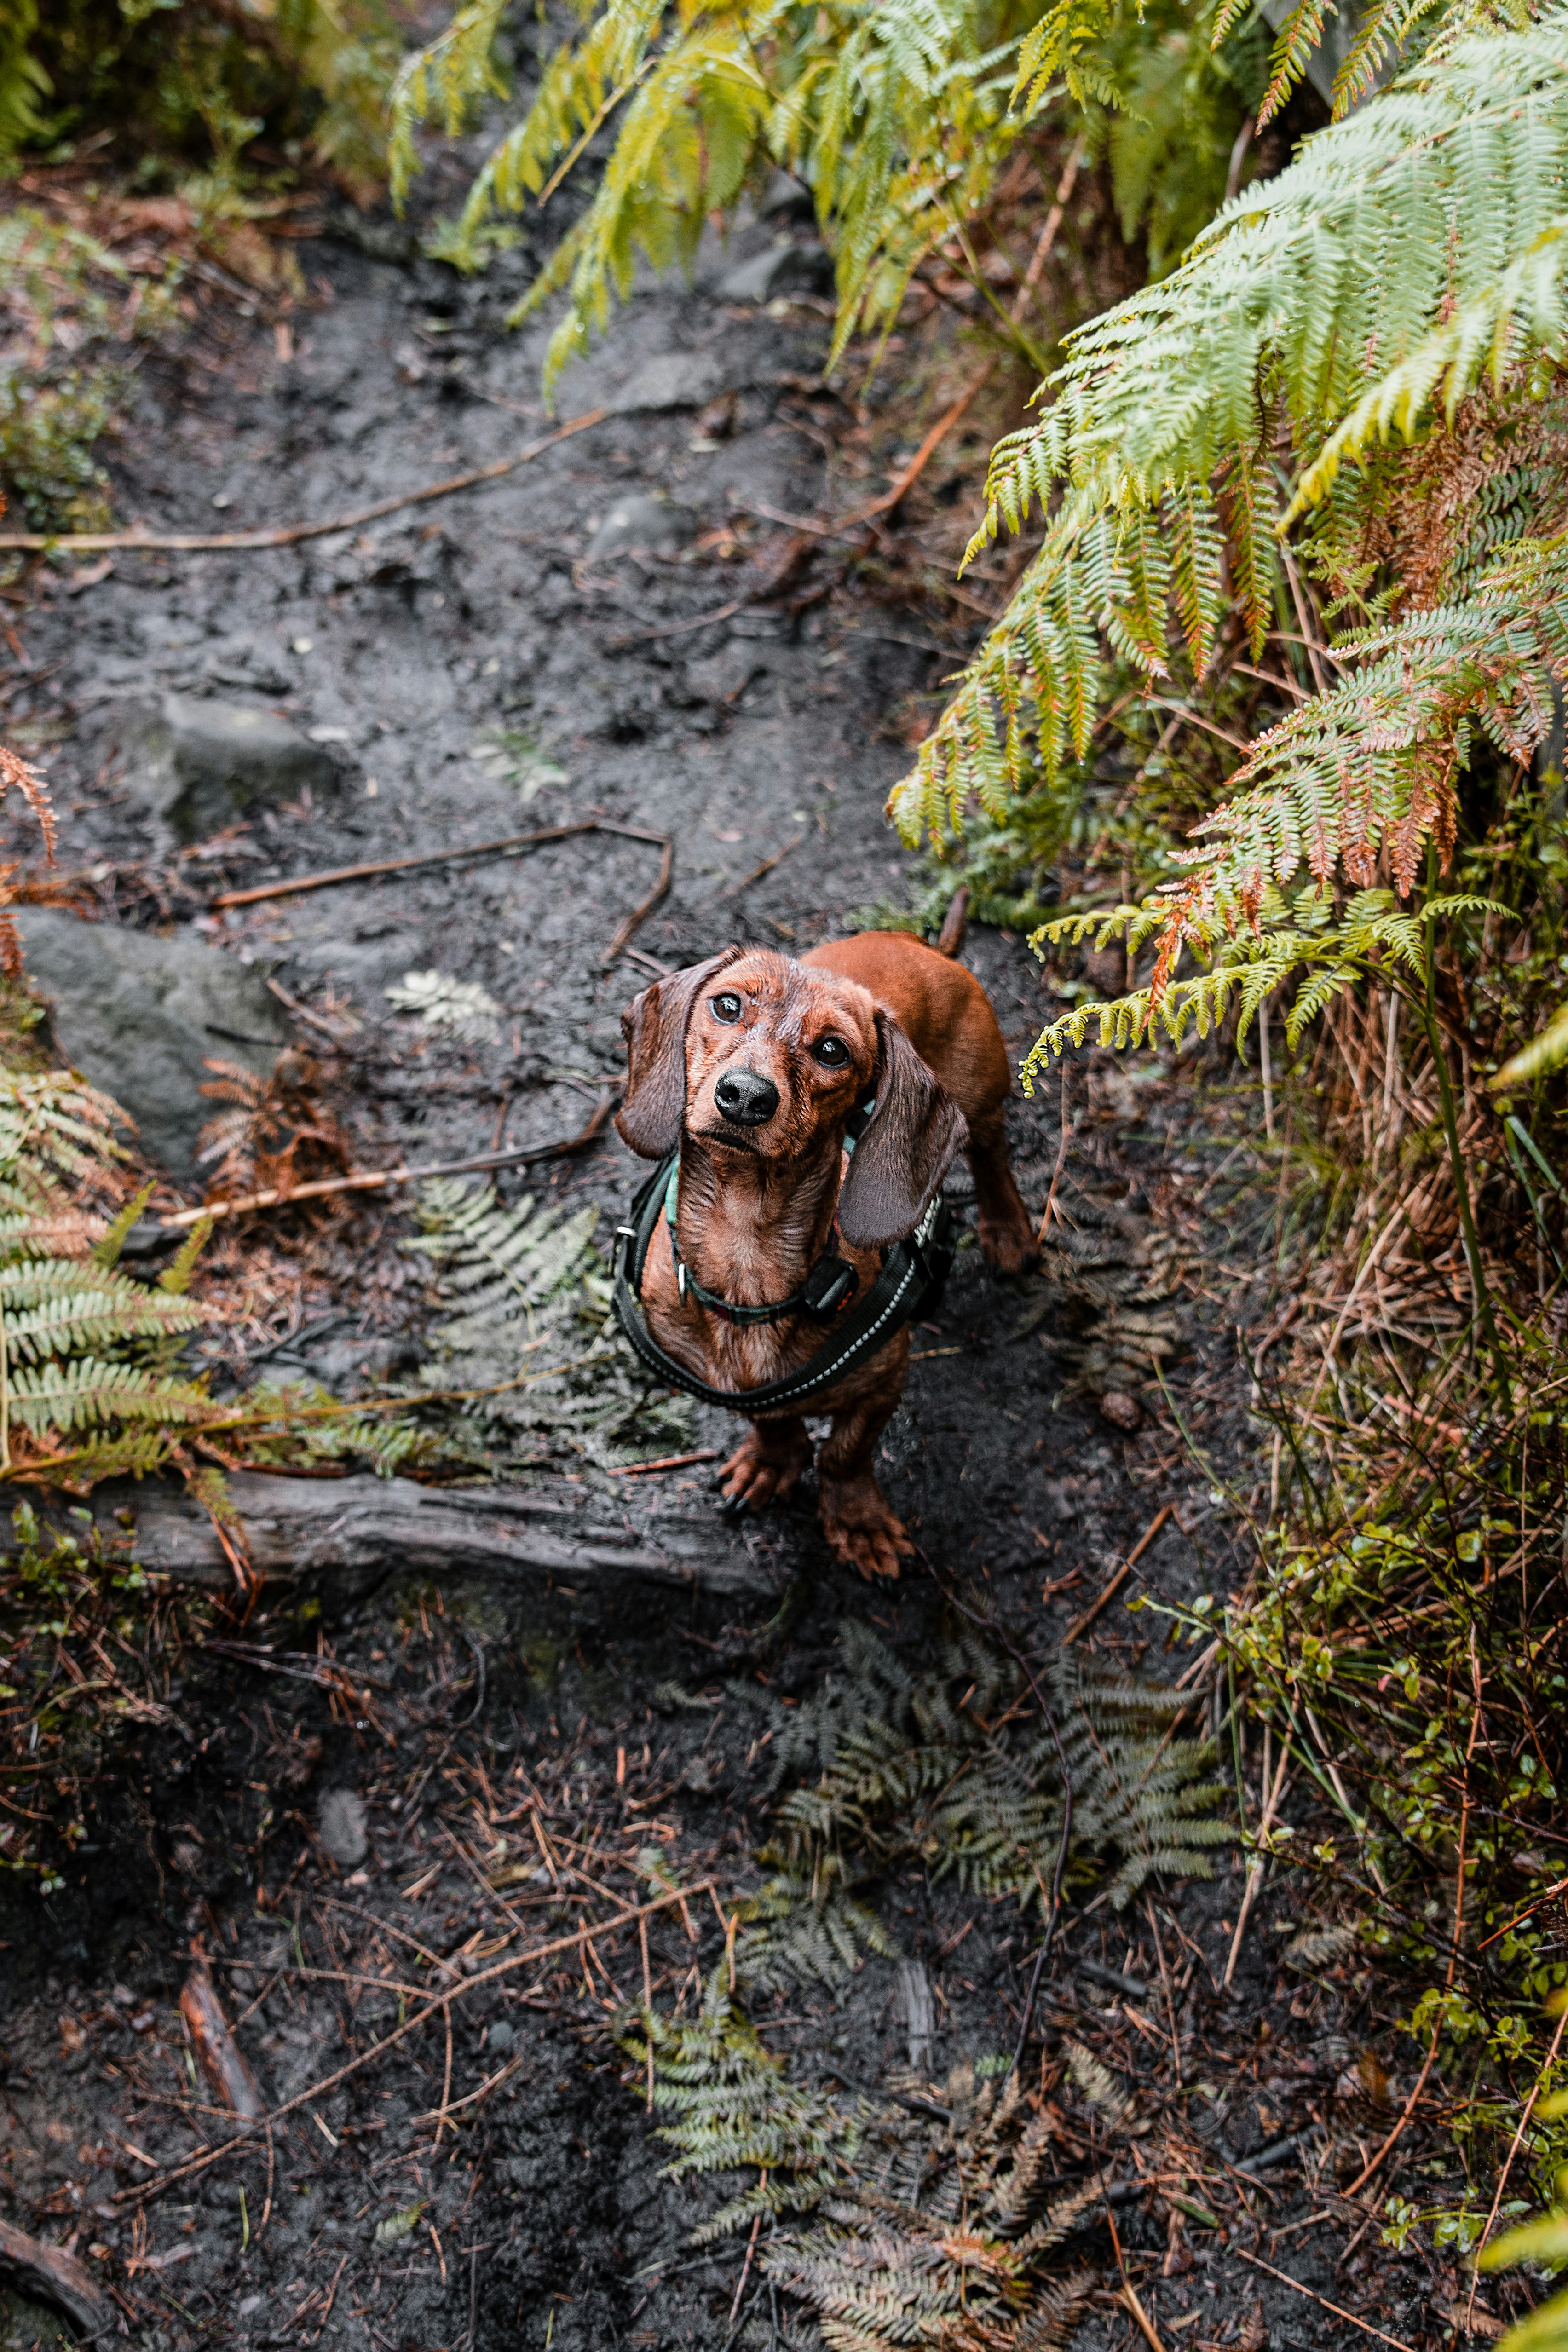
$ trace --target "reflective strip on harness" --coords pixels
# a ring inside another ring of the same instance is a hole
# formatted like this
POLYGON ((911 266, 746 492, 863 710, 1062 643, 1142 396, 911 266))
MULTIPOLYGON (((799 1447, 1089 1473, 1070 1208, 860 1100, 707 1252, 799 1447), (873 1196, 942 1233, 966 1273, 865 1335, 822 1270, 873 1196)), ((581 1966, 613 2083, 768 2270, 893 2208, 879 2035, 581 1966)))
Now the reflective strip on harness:
POLYGON ((630 1222, 617 1228, 613 1302, 616 1318, 640 1360, 663 1381, 709 1403, 753 1415, 798 1407, 861 1363, 939 1293, 952 1259, 952 1217, 939 1193, 933 1197, 914 1234, 893 1246, 869 1291, 853 1309, 842 1313, 830 1339, 795 1373, 754 1389, 726 1392, 704 1381, 666 1352, 648 1332, 639 1297, 648 1242, 659 1223, 679 1161, 678 1153, 654 1171, 634 1201, 630 1222))

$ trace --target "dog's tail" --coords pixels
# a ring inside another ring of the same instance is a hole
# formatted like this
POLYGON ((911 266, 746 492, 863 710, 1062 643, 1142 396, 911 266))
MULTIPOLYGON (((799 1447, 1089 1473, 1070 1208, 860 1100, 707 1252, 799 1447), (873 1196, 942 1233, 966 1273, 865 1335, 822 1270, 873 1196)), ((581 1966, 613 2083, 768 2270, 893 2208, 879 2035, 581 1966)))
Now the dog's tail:
POLYGON ((935 944, 936 952, 954 961, 961 955, 966 936, 968 908, 970 894, 967 886, 960 886, 955 891, 948 908, 935 944))

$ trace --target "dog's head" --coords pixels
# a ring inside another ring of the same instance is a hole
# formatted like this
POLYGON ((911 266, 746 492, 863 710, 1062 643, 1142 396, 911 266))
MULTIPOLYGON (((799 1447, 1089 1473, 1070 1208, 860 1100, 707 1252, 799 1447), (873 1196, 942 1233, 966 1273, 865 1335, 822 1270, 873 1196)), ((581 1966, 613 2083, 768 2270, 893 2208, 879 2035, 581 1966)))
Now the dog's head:
POLYGON ((629 1148, 646 1159, 661 1159, 675 1149, 684 1132, 721 1154, 784 1171, 829 1134, 838 1139, 853 1108, 874 1095, 877 1111, 853 1155, 839 1201, 839 1231, 852 1246, 883 1246, 909 1233, 919 1221, 965 1131, 962 1114, 888 1011, 859 984, 767 950, 733 948, 645 989, 621 1017, 628 1060, 626 1095, 616 1126, 629 1148))

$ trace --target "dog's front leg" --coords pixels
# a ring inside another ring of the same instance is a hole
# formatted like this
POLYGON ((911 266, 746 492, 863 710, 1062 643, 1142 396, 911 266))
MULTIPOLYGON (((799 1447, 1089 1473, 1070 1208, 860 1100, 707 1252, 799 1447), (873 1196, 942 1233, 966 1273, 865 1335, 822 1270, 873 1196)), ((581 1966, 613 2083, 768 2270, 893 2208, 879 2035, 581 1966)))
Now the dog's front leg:
POLYGON ((1038 1246, 1033 1225, 1016 1182, 1006 1145, 1004 1112, 999 1106, 971 1123, 966 1154, 975 1182, 978 1238, 983 1255, 995 1270, 1005 1275, 1019 1275, 1031 1269, 1038 1261, 1038 1246))
POLYGON ((751 1431, 719 1474, 727 1509, 737 1514, 745 1508, 759 1509, 776 1496, 782 1498, 791 1491, 803 1471, 812 1465, 813 1445, 803 1419, 794 1416, 752 1423, 751 1431))
POLYGON ((871 1466, 876 1444, 896 1407, 902 1384, 901 1378, 890 1395, 884 1391, 836 1415, 818 1457, 819 1514, 824 1534, 836 1559, 858 1568, 864 1578, 900 1576, 900 1556, 910 1556, 914 1549, 902 1525, 882 1494, 871 1466))

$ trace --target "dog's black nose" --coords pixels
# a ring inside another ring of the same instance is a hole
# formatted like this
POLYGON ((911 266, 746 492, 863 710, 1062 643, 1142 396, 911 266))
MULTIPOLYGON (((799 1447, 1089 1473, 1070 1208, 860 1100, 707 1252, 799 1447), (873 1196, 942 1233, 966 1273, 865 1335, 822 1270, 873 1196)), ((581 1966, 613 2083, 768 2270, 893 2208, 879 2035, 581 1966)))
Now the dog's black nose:
POLYGON ((760 1127, 771 1119, 778 1108, 780 1097, 776 1086, 770 1080, 746 1068, 727 1072, 716 1084, 713 1096, 719 1111, 726 1121, 742 1127, 760 1127))

